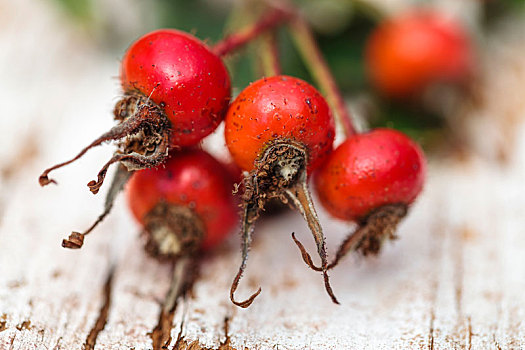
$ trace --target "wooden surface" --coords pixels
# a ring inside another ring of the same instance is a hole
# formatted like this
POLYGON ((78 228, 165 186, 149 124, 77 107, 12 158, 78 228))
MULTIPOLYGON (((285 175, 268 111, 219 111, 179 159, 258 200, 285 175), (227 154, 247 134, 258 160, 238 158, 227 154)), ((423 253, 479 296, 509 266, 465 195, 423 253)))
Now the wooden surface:
MULTIPOLYGON (((321 275, 306 268, 289 234, 295 230, 312 252, 313 246, 306 226, 297 213, 288 212, 279 217, 259 222, 246 276, 239 290, 239 298, 262 286, 263 292, 250 308, 244 311, 230 304, 228 290, 240 259, 236 234, 214 254, 204 258, 190 297, 179 303, 172 321, 160 318, 160 306, 170 284, 171 266, 162 265, 144 255, 137 227, 127 211, 123 197, 109 219, 90 237, 81 251, 68 251, 60 247, 60 241, 72 231, 87 227, 103 207, 103 194, 93 198, 85 185, 111 151, 111 147, 92 151, 84 160, 55 174, 60 185, 42 189, 37 184, 38 173, 46 166, 66 158, 113 124, 109 114, 119 92, 117 79, 118 60, 100 56, 81 33, 64 30, 63 19, 37 1, 22 0, 10 5, 2 3, 0 39, 0 96, 2 106, 0 152, 0 349, 153 349, 152 333, 159 335, 159 323, 164 325, 164 339, 172 338, 168 348, 279 349, 525 349, 525 143, 525 130, 517 121, 525 116, 522 98, 500 98, 500 105, 514 112, 512 130, 517 136, 505 166, 494 163, 488 157, 469 155, 456 159, 431 161, 426 190, 400 228, 398 241, 388 245, 378 259, 347 258, 331 275, 334 290, 342 305, 333 305, 325 293, 321 275), (37 13, 29 22, 26 14, 37 13)), ((508 96, 525 91, 525 80, 515 79, 525 72, 525 62, 513 55, 514 71, 498 75, 515 84, 495 84, 501 89, 509 89, 508 96)), ((322 210, 320 214, 332 255, 336 244, 352 226, 329 219, 322 210)), ((495 116, 487 125, 497 129, 507 119, 495 116)), ((495 133, 487 128, 478 132, 478 141, 495 133)), ((208 145, 222 146, 219 134, 208 145)))

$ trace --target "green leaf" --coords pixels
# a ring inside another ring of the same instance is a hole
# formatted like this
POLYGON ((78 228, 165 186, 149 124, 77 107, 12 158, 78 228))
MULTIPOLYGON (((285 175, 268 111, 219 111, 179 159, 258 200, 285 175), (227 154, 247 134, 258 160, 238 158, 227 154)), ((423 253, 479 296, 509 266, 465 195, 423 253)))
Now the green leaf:
POLYGON ((92 17, 92 0, 54 0, 73 17, 74 17, 78 20, 85 22, 89 22, 92 17))

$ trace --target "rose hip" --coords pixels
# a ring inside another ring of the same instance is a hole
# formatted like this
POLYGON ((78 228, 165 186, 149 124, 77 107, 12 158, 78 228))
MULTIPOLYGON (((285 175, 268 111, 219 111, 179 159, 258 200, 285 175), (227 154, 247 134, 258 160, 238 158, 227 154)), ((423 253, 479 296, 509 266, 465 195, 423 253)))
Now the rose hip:
MULTIPOLYGON (((406 214, 409 206, 421 192, 425 180, 426 166, 425 157, 419 146, 402 133, 391 129, 376 129, 349 138, 334 150, 315 176, 315 186, 322 204, 333 216, 345 220, 358 222, 359 228, 345 240, 338 251, 335 259, 328 268, 334 267, 342 257, 351 251, 359 251, 364 255, 378 253, 384 239, 394 237, 396 226, 406 214)), ((304 248, 299 243, 298 245, 304 253, 304 248)))
POLYGON ((162 29, 147 34, 132 44, 124 56, 121 67, 121 81, 125 95, 116 105, 113 116, 120 123, 94 141, 71 160, 54 166, 44 171, 38 180, 42 186, 56 182, 48 177, 49 172, 73 162, 84 155, 89 149, 108 141, 119 141, 119 149, 100 171, 97 180, 88 183, 90 190, 96 194, 103 183, 108 167, 115 162, 120 162, 130 171, 154 167, 163 162, 170 148, 193 145, 212 132, 222 120, 230 99, 230 82, 227 70, 218 56, 213 53, 200 41, 187 33, 170 29, 162 29))
POLYGON ((225 121, 225 137, 228 148, 234 160, 243 170, 250 172, 244 179, 242 233, 242 263, 231 287, 230 296, 233 303, 242 307, 248 307, 259 293, 260 289, 245 301, 237 302, 233 296, 245 268, 254 224, 268 200, 276 198, 297 208, 306 220, 317 244, 317 249, 322 261, 322 269, 326 288, 333 301, 337 302, 329 284, 324 237, 307 186, 308 174, 318 167, 321 160, 331 152, 334 135, 334 125, 328 105, 316 89, 302 80, 287 76, 276 76, 256 81, 244 89, 230 106, 225 121))
POLYGON ((165 301, 162 315, 167 312, 172 312, 178 297, 183 294, 187 285, 188 273, 196 267, 201 253, 216 246, 229 234, 238 223, 238 204, 231 190, 234 183, 234 176, 229 169, 203 150, 197 149, 187 149, 185 150, 172 152, 164 167, 137 171, 131 179, 127 191, 129 207, 136 218, 143 228, 146 239, 146 252, 160 260, 167 260, 176 262, 171 286, 165 301))
POLYGON ((63 242, 63 246, 69 248, 81 248, 84 236, 92 231, 111 211, 114 199, 134 171, 142 169, 156 167, 164 161, 170 149, 193 145, 212 132, 222 120, 230 99, 230 82, 228 73, 220 58, 209 50, 202 42, 187 33, 170 29, 162 29, 147 34, 132 44, 125 54, 121 66, 121 83, 125 93, 123 98, 115 105, 114 118, 120 123, 95 140, 71 160, 58 164, 44 171, 38 179, 41 186, 56 182, 48 177, 49 172, 69 164, 80 158, 91 148, 108 141, 118 141, 119 149, 98 173, 97 180, 89 181, 88 186, 95 195, 102 185, 109 167, 112 163, 121 162, 107 196, 104 211, 89 229, 82 233, 74 232, 63 242))
POLYGON ((163 168, 140 170, 132 177, 127 188, 128 203, 133 215, 144 228, 147 238, 146 250, 157 258, 174 258, 184 255, 190 255, 201 249, 208 249, 217 245, 238 223, 238 207, 232 191, 234 180, 228 168, 203 150, 194 149, 173 152, 163 168))
POLYGON ((422 189, 425 173, 425 163, 423 154, 418 145, 402 133, 392 129, 380 128, 351 137, 337 147, 315 176, 315 183, 321 202, 333 216, 345 220, 358 220, 366 216, 373 210, 383 205, 401 203, 408 205, 413 201, 422 189))
POLYGON ((461 82, 469 76, 473 67, 473 50, 468 35, 459 23, 437 12, 419 10, 406 13, 383 22, 375 29, 368 41, 366 51, 366 62, 370 78, 373 84, 381 93, 394 98, 407 98, 419 93, 431 84, 438 82, 461 82))

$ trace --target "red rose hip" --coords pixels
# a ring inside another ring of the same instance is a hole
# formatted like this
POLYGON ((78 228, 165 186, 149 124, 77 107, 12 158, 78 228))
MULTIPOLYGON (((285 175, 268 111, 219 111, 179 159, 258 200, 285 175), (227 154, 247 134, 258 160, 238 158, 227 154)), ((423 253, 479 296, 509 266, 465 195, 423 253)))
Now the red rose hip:
POLYGON ((172 313, 178 297, 184 294, 199 262, 202 252, 217 245, 238 224, 238 206, 231 190, 234 181, 232 172, 205 151, 198 149, 189 149, 172 152, 164 167, 137 171, 130 180, 127 190, 129 207, 143 228, 146 239, 146 251, 156 259, 174 261, 172 284, 164 302, 161 316, 172 313))
POLYGON ((238 205, 232 193, 234 180, 229 170, 205 151, 194 149, 174 152, 162 168, 141 170, 135 173, 129 183, 127 190, 129 207, 137 220, 144 227, 147 238, 146 250, 157 258, 174 258, 194 253, 199 250, 212 248, 224 238, 238 224, 238 205))
POLYGON ((200 41, 191 35, 177 30, 169 29, 165 29, 152 32, 136 41, 128 50, 124 56, 121 67, 121 82, 125 92, 137 92, 150 98, 152 102, 161 107, 171 125, 170 136, 170 144, 178 146, 187 146, 196 144, 204 137, 210 134, 222 120, 230 99, 230 81, 228 73, 220 58, 214 54, 200 41))
POLYGON ((383 240, 394 235, 397 224, 406 214, 409 206, 421 192, 425 180, 426 168, 425 157, 419 146, 402 133, 391 129, 376 129, 367 133, 357 134, 343 142, 328 158, 315 177, 315 186, 322 204, 333 216, 345 220, 357 221, 360 226, 356 232, 349 236, 339 249, 336 259, 329 267, 333 267, 349 251, 358 250, 365 254, 378 253, 383 240))
POLYGON ((108 141, 118 141, 119 149, 98 173, 97 180, 89 181, 88 186, 95 195, 102 185, 110 164, 121 162, 107 196, 104 211, 90 228, 83 233, 74 232, 61 244, 68 248, 79 248, 83 245, 84 236, 89 233, 109 214, 116 196, 134 171, 159 166, 165 159, 170 149, 193 145, 212 132, 222 120, 230 99, 230 82, 228 73, 221 60, 200 41, 187 33, 170 29, 162 29, 147 34, 132 44, 125 54, 121 66, 121 81, 125 95, 115 106, 114 117, 118 124, 86 147, 74 158, 47 169, 38 177, 41 187, 56 182, 47 176, 51 171, 69 164, 80 158, 91 148, 108 141))
POLYGON ((376 129, 370 132, 356 135, 346 140, 329 156, 327 161, 316 175, 315 184, 320 200, 327 210, 334 216, 344 220, 361 220, 373 210, 384 205, 402 203, 408 205, 415 199, 422 189, 425 176, 425 163, 424 156, 418 145, 402 133, 391 129, 376 129))
POLYGON ((193 145, 212 132, 222 120, 230 99, 230 82, 228 73, 221 60, 200 41, 187 33, 170 29, 162 29, 147 34, 132 44, 124 56, 121 68, 121 81, 125 95, 116 105, 113 116, 120 123, 94 141, 71 160, 45 170, 39 178, 39 183, 43 186, 55 181, 47 177, 49 172, 71 163, 82 156, 91 148, 108 141, 119 141, 119 150, 102 168, 96 181, 91 181, 88 185, 92 193, 97 193, 103 182, 108 168, 112 163, 121 162, 130 171, 158 166, 164 160, 170 148, 193 145))
POLYGON ((373 84, 381 93, 394 98, 408 98, 419 93, 431 84, 438 82, 460 82, 466 79, 471 73, 473 64, 473 50, 467 34, 460 24, 440 13, 420 10, 403 14, 381 23, 373 32, 368 41, 366 49, 366 62, 370 78, 373 84))
POLYGON ((243 213, 241 232, 242 238, 242 263, 231 287, 230 298, 234 304, 243 307, 248 307, 259 293, 260 289, 245 301, 236 301, 234 295, 246 265, 253 228, 261 210, 270 199, 276 198, 297 208, 306 220, 316 242, 318 252, 322 262, 322 271, 326 289, 333 301, 338 303, 329 284, 324 236, 307 187, 308 174, 318 166, 323 158, 331 152, 334 135, 334 125, 328 105, 316 89, 302 80, 287 76, 275 76, 256 81, 244 89, 229 107, 225 121, 225 137, 228 148, 235 162, 244 170, 251 172, 244 178, 243 213))
POLYGON ((241 92, 229 108, 225 122, 225 137, 228 148, 235 161, 243 170, 250 171, 254 169, 256 161, 260 156, 265 147, 276 140, 291 140, 301 143, 307 150, 308 160, 308 170, 313 170, 318 166, 321 159, 331 152, 333 140, 335 135, 334 126, 329 107, 325 100, 317 90, 307 83, 297 78, 286 76, 276 76, 268 78, 263 78, 251 84, 241 92))

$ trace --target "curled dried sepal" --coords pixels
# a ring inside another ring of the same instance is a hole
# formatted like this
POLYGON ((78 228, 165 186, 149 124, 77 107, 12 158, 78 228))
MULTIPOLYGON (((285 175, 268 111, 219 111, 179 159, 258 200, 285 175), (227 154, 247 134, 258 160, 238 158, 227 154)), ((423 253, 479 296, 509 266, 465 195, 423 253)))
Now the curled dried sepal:
POLYGON ((166 133, 153 154, 147 156, 134 152, 127 154, 116 154, 102 167, 97 176, 97 180, 90 181, 87 185, 93 194, 97 194, 104 181, 108 169, 110 165, 117 162, 121 162, 130 172, 136 170, 154 167, 158 166, 164 161, 168 154, 169 144, 168 137, 166 133))
MULTIPOLYGON (((386 239, 396 239, 395 232, 400 221, 406 216, 408 209, 406 204, 399 203, 395 204, 386 205, 374 211, 363 220, 357 230, 347 236, 340 245, 333 261, 326 268, 331 269, 338 265, 341 259, 349 253, 356 251, 360 252, 364 256, 371 254, 375 255, 379 253, 383 244, 386 239)), ((313 262, 311 257, 302 244, 296 239, 293 233, 292 238, 298 247, 306 264, 315 271, 322 271, 321 267, 316 266, 313 262)))
POLYGON ((309 227, 316 243, 318 253, 321 259, 321 268, 316 270, 310 255, 309 255, 293 234, 294 241, 299 244, 299 246, 303 248, 301 251, 303 259, 307 264, 310 267, 317 271, 321 271, 323 274, 325 288, 332 301, 336 304, 340 304, 334 294, 329 281, 329 277, 327 272, 328 266, 325 242, 324 235, 306 183, 306 172, 302 171, 298 180, 293 187, 285 190, 285 193, 297 209, 301 212, 309 227))
POLYGON ((112 208, 117 195, 123 188, 133 173, 129 171, 122 165, 120 165, 115 174, 111 185, 106 197, 104 211, 87 230, 82 233, 73 231, 68 238, 63 240, 62 247, 72 249, 78 249, 82 247, 84 240, 84 236, 92 232, 94 228, 98 226, 99 223, 103 221, 110 212, 112 208))
MULTIPOLYGON (((366 225, 358 228, 355 232, 349 234, 341 244, 335 257, 333 261, 328 265, 327 269, 331 269, 338 264, 340 259, 350 252, 355 251, 359 244, 364 238, 368 231, 366 225)), ((316 266, 313 261, 310 255, 300 241, 296 238, 294 233, 292 233, 292 238, 299 249, 302 255, 304 262, 312 269, 316 271, 323 271, 322 267, 316 266)))
POLYGON ((260 289, 244 302, 235 302, 234 294, 245 268, 254 224, 260 211, 270 199, 276 198, 285 203, 291 204, 299 210, 307 222, 317 245, 318 252, 322 262, 322 266, 320 270, 323 274, 325 289, 334 303, 339 304, 331 288, 327 271, 327 260, 324 236, 308 190, 306 173, 307 165, 307 154, 303 145, 292 140, 273 140, 266 148, 263 154, 255 163, 255 168, 244 180, 245 191, 243 195, 244 205, 244 210, 241 231, 242 239, 242 263, 231 287, 230 298, 234 304, 243 307, 248 307, 259 293, 260 289))
POLYGON ((73 231, 68 238, 69 239, 64 239, 62 242, 62 247, 70 249, 79 249, 83 246, 84 238, 84 234, 77 232, 73 231))
POLYGON ((243 301, 236 301, 234 296, 247 264, 248 254, 251 243, 253 230, 254 230, 254 225, 259 215, 260 208, 256 202, 245 202, 242 220, 241 234, 242 236, 242 260, 238 271, 232 283, 230 291, 230 299, 232 303, 240 307, 245 308, 249 307, 253 302, 257 296, 261 293, 262 289, 260 288, 247 299, 243 301))
POLYGON ((304 246, 296 237, 294 231, 292 234, 292 238, 298 247, 301 252, 302 257, 304 262, 312 269, 316 271, 321 272, 323 271, 322 267, 319 267, 314 264, 311 256, 307 251, 304 246))
POLYGON ((39 176, 39 183, 41 187, 46 186, 52 183, 55 184, 57 184, 56 180, 48 178, 47 173, 45 173, 49 171, 46 170, 44 173, 39 176))
POLYGON ((161 108, 145 97, 134 93, 125 96, 117 105, 115 109, 115 118, 121 122, 102 135, 82 150, 72 159, 58 164, 45 170, 39 177, 39 185, 45 186, 51 183, 58 183, 49 177, 50 172, 74 162, 83 156, 88 150, 105 142, 122 140, 120 145, 122 150, 114 155, 103 167, 98 174, 97 180, 87 183, 92 193, 96 194, 100 188, 104 180, 108 167, 112 164, 119 161, 123 162, 129 170, 135 170, 157 166, 165 159, 169 145, 169 122, 161 108))

